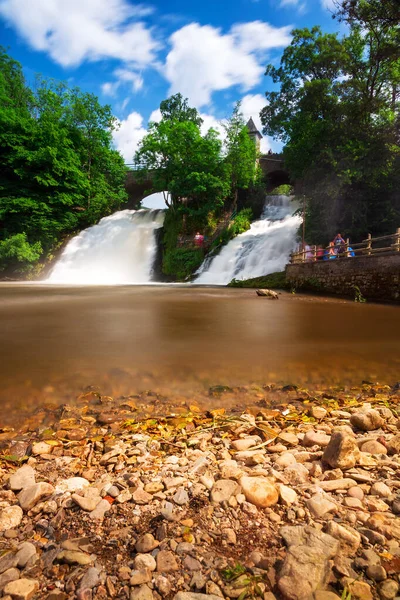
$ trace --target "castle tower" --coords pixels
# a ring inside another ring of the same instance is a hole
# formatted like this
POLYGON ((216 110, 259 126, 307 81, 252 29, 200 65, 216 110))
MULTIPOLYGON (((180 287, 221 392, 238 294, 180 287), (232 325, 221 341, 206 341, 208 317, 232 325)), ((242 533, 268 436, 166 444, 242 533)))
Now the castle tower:
POLYGON ((249 135, 254 142, 258 153, 259 151, 260 153, 260 142, 263 136, 261 134, 258 130, 251 116, 250 118, 246 125, 248 129, 249 135))

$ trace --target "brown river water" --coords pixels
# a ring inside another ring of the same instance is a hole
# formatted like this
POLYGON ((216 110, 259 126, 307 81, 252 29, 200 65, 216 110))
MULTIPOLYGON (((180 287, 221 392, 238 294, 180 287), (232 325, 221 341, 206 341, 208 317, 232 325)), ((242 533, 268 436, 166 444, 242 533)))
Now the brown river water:
POLYGON ((0 284, 0 400, 2 408, 1 426, 42 405, 69 402, 88 386, 96 386, 105 394, 125 396, 151 390, 167 397, 201 401, 211 407, 220 402, 208 395, 208 387, 218 385, 240 386, 295 383, 303 386, 359 385, 363 379, 393 384, 400 379, 400 311, 398 307, 285 294, 277 301, 256 297, 255 290, 182 286, 71 287, 30 284, 4 284, 0 284))

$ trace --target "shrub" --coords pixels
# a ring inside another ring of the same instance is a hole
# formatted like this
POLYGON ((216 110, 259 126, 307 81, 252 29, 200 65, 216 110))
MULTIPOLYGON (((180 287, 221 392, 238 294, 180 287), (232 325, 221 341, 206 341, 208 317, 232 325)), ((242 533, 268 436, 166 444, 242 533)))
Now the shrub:
POLYGON ((163 263, 163 273, 167 275, 172 275, 179 281, 183 281, 189 278, 200 266, 203 260, 204 256, 202 249, 198 248, 187 248, 184 247, 180 248, 171 249, 165 252, 163 263))
POLYGON ((25 272, 31 270, 33 266, 39 259, 43 251, 40 241, 30 244, 27 239, 26 233, 19 233, 0 241, 0 270, 4 270, 9 269, 14 272, 19 273, 25 272))

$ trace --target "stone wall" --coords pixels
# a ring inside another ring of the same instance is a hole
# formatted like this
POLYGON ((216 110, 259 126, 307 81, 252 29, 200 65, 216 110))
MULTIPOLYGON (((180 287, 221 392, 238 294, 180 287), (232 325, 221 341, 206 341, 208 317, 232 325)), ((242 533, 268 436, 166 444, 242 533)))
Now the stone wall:
POLYGON ((396 254, 366 257, 344 258, 327 261, 321 261, 286 265, 286 280, 293 288, 328 293, 355 298, 355 291, 354 286, 358 287, 365 299, 400 303, 400 252, 396 254))

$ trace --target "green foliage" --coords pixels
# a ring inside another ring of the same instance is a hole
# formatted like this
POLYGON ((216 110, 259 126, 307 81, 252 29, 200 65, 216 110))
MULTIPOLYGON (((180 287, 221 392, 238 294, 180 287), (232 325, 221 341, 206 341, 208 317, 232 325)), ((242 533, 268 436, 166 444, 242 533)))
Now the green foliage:
POLYGON ((0 241, 0 269, 4 270, 10 267, 17 272, 25 272, 30 270, 33 264, 39 260, 43 250, 40 242, 36 242, 30 245, 28 241, 25 233, 19 233, 0 241))
POLYGON ((34 91, 26 85, 20 65, 0 49, 0 160, 2 175, 0 182, 0 219, 1 225, 0 242, 11 240, 11 246, 15 249, 15 242, 20 249, 18 259, 2 260, 0 270, 20 272, 37 261, 41 253, 44 259, 64 236, 94 223, 100 218, 116 210, 125 199, 124 182, 126 171, 122 157, 112 147, 112 132, 116 125, 109 106, 101 106, 95 96, 50 80, 37 79, 34 91))
POLYGON ((400 78, 399 21, 391 18, 384 20, 378 0, 338 0, 339 16, 349 24, 349 33, 341 38, 336 34, 325 34, 318 28, 294 30, 291 44, 284 50, 279 68, 269 64, 266 73, 279 87, 278 91, 267 92, 268 103, 261 115, 265 133, 283 141, 285 162, 293 179, 299 181, 298 191, 307 198, 306 235, 311 242, 326 244, 338 230, 345 236, 360 239, 370 232, 376 235, 392 233, 400 219, 400 174, 399 118, 400 78))
POLYGON ((174 210, 179 207, 189 215, 206 217, 210 209, 221 207, 228 192, 228 184, 225 173, 226 169, 222 155, 222 144, 217 133, 211 129, 203 136, 200 130, 201 120, 196 110, 189 107, 184 99, 178 94, 161 103, 160 108, 163 118, 159 123, 150 123, 148 134, 144 137, 134 158, 136 164, 139 168, 139 175, 146 176, 150 171, 153 181, 153 192, 169 191, 171 198, 166 204, 174 210))
POLYGON ((187 280, 200 266, 204 258, 204 254, 201 248, 179 247, 168 251, 164 256, 163 269, 164 274, 173 276, 179 281, 187 280))
POLYGON ((242 114, 240 111, 240 101, 235 106, 231 117, 225 125, 225 134, 226 156, 225 163, 227 170, 227 175, 230 181, 231 196, 234 201, 234 205, 236 208, 239 189, 247 189, 255 181, 256 171, 256 148, 254 142, 250 137, 242 114))
POLYGON ((277 272, 268 275, 250 279, 246 280, 239 280, 233 279, 228 285, 228 287, 245 288, 277 289, 290 289, 286 281, 285 272, 277 272))
POLYGON ((363 295, 360 289, 357 285, 353 285, 352 287, 353 287, 355 295, 354 301, 357 303, 364 303, 367 301, 365 297, 363 295))
POLYGON ((289 196, 293 194, 293 187, 289 184, 282 184, 271 191, 268 195, 280 195, 289 196))
POLYGON ((229 225, 214 241, 211 247, 213 250, 228 243, 232 239, 238 235, 244 232, 251 228, 252 214, 252 209, 248 208, 243 209, 236 214, 233 219, 229 225))

